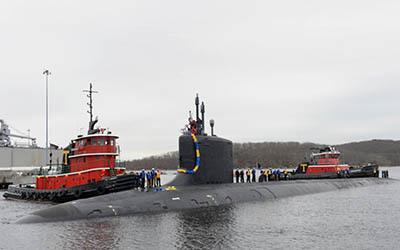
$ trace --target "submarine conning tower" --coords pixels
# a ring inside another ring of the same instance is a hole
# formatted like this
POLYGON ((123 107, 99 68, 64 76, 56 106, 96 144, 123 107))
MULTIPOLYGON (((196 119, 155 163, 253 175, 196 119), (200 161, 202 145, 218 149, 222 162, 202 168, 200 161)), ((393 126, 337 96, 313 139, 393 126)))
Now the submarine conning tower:
POLYGON ((211 135, 205 134, 205 126, 204 122, 205 108, 204 102, 200 104, 198 95, 196 95, 195 103, 196 107, 196 119, 192 118, 191 112, 189 112, 189 123, 182 131, 183 134, 179 137, 179 164, 177 177, 168 185, 174 185, 176 186, 189 185, 212 184, 233 183, 233 146, 232 141, 214 135, 214 120, 210 120, 211 135), (201 119, 199 113, 199 107, 201 114, 201 119))

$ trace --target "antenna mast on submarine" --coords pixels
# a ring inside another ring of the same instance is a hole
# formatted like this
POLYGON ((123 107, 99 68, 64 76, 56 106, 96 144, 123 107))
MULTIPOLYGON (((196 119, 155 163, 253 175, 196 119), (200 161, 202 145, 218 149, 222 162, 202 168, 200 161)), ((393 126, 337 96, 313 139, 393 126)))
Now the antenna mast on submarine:
MULTIPOLYGON (((189 124, 190 125, 186 126, 187 130, 185 128, 185 130, 191 133, 195 133, 197 135, 202 135, 207 136, 205 129, 205 105, 203 101, 200 103, 199 95, 197 94, 196 93, 195 101, 196 111, 196 115, 195 119, 192 119, 192 114, 190 110, 189 113, 189 124), (201 116, 200 118, 200 114, 201 112, 201 116)), ((212 123, 211 128, 213 131, 213 124, 212 123)))
POLYGON ((205 133, 205 126, 204 121, 205 107, 204 102, 201 103, 201 107, 200 104, 199 97, 197 93, 196 96, 195 100, 196 110, 196 123, 198 131, 200 135, 204 135, 205 133), (201 120, 199 114, 201 112, 201 120), (200 107, 200 112, 199 111, 199 105, 200 107))
POLYGON ((202 134, 205 134, 205 106, 203 101, 201 104, 201 118, 202 128, 201 130, 202 134))
POLYGON ((196 121, 200 120, 199 119, 199 97, 197 92, 195 100, 196 110, 196 121))

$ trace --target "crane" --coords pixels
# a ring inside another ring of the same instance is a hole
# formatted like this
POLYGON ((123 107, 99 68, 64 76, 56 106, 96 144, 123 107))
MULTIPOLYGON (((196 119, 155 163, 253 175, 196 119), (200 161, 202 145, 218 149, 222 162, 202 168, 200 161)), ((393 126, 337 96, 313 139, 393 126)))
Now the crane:
POLYGON ((37 146, 36 142, 36 138, 31 137, 29 136, 13 134, 10 132, 9 125, 6 124, 4 120, 0 119, 0 147, 8 147, 12 146, 11 142, 10 137, 22 139, 27 139, 31 141, 32 145, 32 146, 36 147, 37 146))

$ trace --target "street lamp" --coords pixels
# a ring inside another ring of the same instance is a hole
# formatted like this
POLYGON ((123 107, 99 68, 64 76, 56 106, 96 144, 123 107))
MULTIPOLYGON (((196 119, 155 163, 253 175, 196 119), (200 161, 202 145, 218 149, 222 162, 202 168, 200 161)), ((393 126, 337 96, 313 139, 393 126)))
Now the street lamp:
POLYGON ((48 78, 51 73, 47 68, 43 73, 44 76, 45 74, 46 86, 46 137, 45 154, 45 166, 47 166, 48 162, 48 129, 49 131, 48 124, 48 78))

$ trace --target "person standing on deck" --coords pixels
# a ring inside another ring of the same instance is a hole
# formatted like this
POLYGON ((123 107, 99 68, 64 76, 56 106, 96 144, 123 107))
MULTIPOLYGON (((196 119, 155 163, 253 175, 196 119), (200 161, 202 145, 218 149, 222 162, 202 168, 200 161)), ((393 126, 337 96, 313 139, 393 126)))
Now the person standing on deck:
POLYGON ((244 180, 244 172, 242 169, 240 172, 240 182, 242 183, 246 182, 244 180))
POLYGON ((286 167, 283 172, 284 172, 284 179, 287 180, 288 178, 288 171, 286 167))
POLYGON ((265 169, 264 176, 264 180, 265 182, 269 181, 269 177, 270 171, 269 169, 265 169))
POLYGON ((156 185, 156 173, 154 168, 153 167, 151 171, 152 179, 152 187, 155 187, 156 185))
POLYGON ((160 169, 157 169, 156 174, 156 185, 157 187, 161 187, 161 173, 160 169))
POLYGON ((254 167, 252 170, 252 182, 256 182, 256 170, 254 167))
POLYGON ((235 174, 236 179, 236 183, 239 183, 239 179, 240 175, 239 169, 236 169, 235 174))
POLYGON ((267 182, 267 170, 269 169, 265 169, 264 168, 262 177, 264 182, 267 182))
POLYGON ((152 182, 153 178, 151 172, 152 171, 148 171, 146 174, 147 182, 147 188, 152 188, 152 182))
POLYGON ((258 177, 258 182, 264 182, 264 170, 261 169, 260 172, 259 179, 258 177))
POLYGON ((249 183, 251 182, 251 171, 249 167, 246 172, 246 182, 249 183))
POLYGON ((276 180, 279 181, 280 179, 281 172, 279 168, 276 170, 276 180))
POLYGON ((142 190, 143 189, 145 188, 146 174, 145 170, 143 168, 140 174, 141 186, 142 190))

